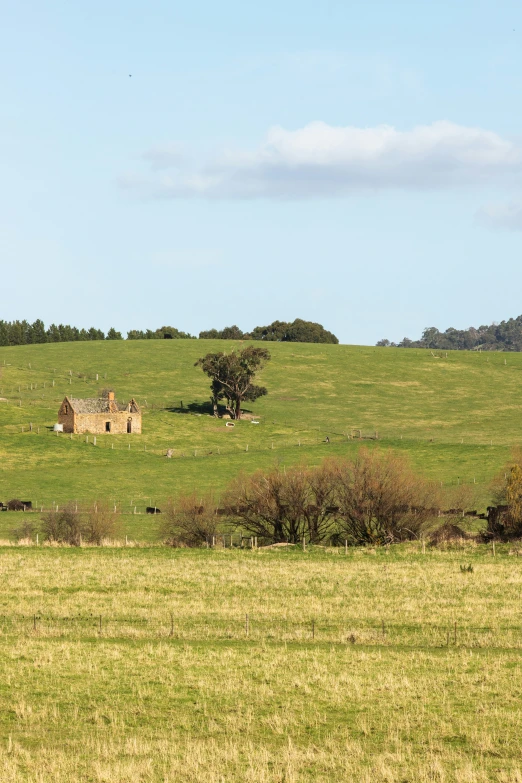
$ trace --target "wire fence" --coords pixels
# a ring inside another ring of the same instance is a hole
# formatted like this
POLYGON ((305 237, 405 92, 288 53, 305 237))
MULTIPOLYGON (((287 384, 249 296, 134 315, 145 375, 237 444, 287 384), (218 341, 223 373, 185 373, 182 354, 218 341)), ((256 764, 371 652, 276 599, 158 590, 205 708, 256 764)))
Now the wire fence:
POLYGON ((323 643, 385 647, 398 646, 423 649, 446 648, 522 649, 522 625, 474 626, 450 620, 446 623, 397 624, 380 621, 361 623, 360 619, 337 618, 334 622, 319 618, 311 618, 300 621, 278 617, 257 616, 254 612, 225 616, 178 616, 173 612, 160 618, 121 616, 93 613, 80 613, 70 616, 60 616, 38 613, 24 615, 0 615, 0 636, 22 636, 30 634, 46 637, 81 639, 100 637, 110 639, 125 638, 148 639, 168 638, 185 641, 245 641, 291 643, 323 643))
MULTIPOLYGON (((241 431, 241 439, 224 445, 223 442, 186 444, 182 446, 172 446, 168 436, 161 434, 162 443, 152 441, 153 435, 112 435, 85 433, 66 433, 53 431, 53 427, 47 423, 39 423, 28 418, 25 423, 9 424, 2 427, 3 433, 12 435, 19 434, 34 437, 58 438, 73 442, 77 445, 111 451, 140 453, 164 459, 187 459, 226 456, 248 453, 262 453, 293 450, 301 448, 324 447, 324 457, 328 454, 328 445, 337 446, 354 442, 365 442, 372 441, 397 446, 400 441, 405 445, 434 444, 448 446, 460 445, 506 447, 506 443, 492 438, 473 439, 471 438, 442 436, 438 438, 411 434, 406 437, 402 434, 389 431, 363 430, 356 428, 348 428, 343 431, 336 431, 319 428, 315 430, 298 431, 290 435, 274 435, 248 442, 245 430, 241 431)), ((288 426, 285 422, 272 421, 271 424, 278 426, 288 426)), ((463 477, 455 477, 455 483, 460 483, 467 480, 463 477)), ((467 477, 468 483, 476 483, 476 477, 467 477)), ((241 423, 248 427, 248 419, 241 423)), ((219 420, 225 427, 226 421, 219 420)), ((160 409, 166 411, 169 407, 160 409)))

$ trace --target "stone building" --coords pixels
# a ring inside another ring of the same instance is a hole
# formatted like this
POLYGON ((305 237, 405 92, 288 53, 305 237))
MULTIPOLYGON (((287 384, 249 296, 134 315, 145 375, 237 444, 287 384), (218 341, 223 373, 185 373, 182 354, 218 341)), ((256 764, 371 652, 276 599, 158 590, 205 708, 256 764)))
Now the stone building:
POLYGON ((120 434, 129 433, 140 434, 142 430, 141 419, 141 411, 135 400, 131 399, 129 403, 125 404, 118 403, 115 399, 114 392, 110 391, 106 397, 91 399, 80 399, 65 397, 59 410, 58 417, 58 423, 63 425, 63 431, 67 433, 120 434))

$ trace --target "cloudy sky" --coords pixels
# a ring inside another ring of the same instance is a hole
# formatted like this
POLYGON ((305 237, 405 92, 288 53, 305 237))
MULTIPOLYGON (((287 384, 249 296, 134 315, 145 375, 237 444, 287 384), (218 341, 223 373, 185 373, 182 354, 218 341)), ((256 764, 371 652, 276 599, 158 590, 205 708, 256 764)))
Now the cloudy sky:
POLYGON ((466 328, 522 314, 522 6, 513 0, 365 0, 231 2, 121 1, 19 0, 3 4, 0 31, 0 258, 3 295, 0 319, 27 318, 125 330, 169 324, 193 333, 234 323, 243 328, 298 317, 321 322, 347 343, 371 344, 381 338, 418 337, 425 326, 466 328))

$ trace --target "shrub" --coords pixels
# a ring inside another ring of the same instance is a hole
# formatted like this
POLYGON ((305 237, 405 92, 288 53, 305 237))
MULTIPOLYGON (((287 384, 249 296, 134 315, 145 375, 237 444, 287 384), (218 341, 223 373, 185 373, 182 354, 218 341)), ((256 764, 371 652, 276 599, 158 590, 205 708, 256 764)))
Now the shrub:
POLYGON ((490 509, 488 516, 488 525, 484 535, 487 540, 493 536, 506 539, 518 538, 522 536, 522 451, 519 447, 513 450, 511 461, 498 475, 493 481, 491 486, 493 499, 497 507, 490 509))
POLYGON ((120 528, 120 515, 115 511, 104 501, 97 501, 90 509, 85 512, 83 516, 82 527, 83 536, 85 541, 97 545, 101 545, 104 539, 115 538, 119 532, 120 528))
POLYGON ((196 547, 210 541, 217 531, 217 511, 216 504, 211 493, 201 497, 194 493, 187 495, 181 496, 177 502, 169 501, 163 514, 160 526, 160 533, 167 545, 174 546, 183 546, 196 547))
POLYGON ((241 475, 233 482, 225 494, 224 503, 227 513, 234 518, 250 533, 272 543, 288 542, 299 543, 303 538, 312 543, 317 543, 333 532, 333 523, 335 515, 336 481, 334 463, 326 461, 318 468, 294 467, 287 470, 277 467, 267 473, 260 471, 249 477, 241 475))
POLYGON ((42 533, 45 540, 57 543, 66 543, 75 546, 80 546, 82 538, 82 521, 81 516, 71 504, 64 506, 62 510, 55 510, 45 513, 42 517, 42 533))
POLYGON ((21 524, 12 530, 12 537, 17 541, 29 539, 33 539, 37 532, 36 527, 32 520, 28 519, 24 514, 24 518, 21 524))
POLYGON ((389 452, 385 453, 360 449, 355 460, 340 462, 337 466, 337 489, 339 534, 352 544, 383 544, 417 537, 426 521, 437 513, 438 497, 434 485, 430 484, 415 474, 404 457, 389 452))
POLYGON ((8 501, 6 505, 8 511, 24 511, 25 507, 23 502, 21 500, 17 499, 13 499, 9 501, 8 501))

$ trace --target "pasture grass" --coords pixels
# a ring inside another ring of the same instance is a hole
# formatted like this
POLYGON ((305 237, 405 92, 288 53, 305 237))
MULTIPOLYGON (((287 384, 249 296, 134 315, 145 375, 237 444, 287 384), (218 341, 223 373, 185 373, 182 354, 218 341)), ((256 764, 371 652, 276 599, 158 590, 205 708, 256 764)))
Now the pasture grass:
POLYGON ((522 622, 520 616, 522 565, 516 547, 497 546, 495 558, 490 548, 469 543, 442 551, 413 544, 380 549, 279 549, 252 551, 171 550, 163 548, 104 548, 12 547, 0 549, 0 779, 7 783, 142 782, 250 781, 254 783, 355 780, 367 783, 522 781, 521 724, 522 622), (460 571, 462 565, 472 564, 473 571, 460 571))
POLYGON ((353 455, 362 442, 407 452, 416 468, 447 486, 472 483, 477 493, 477 502, 483 509, 490 499, 489 482, 509 457, 512 446, 522 443, 522 408, 519 391, 522 379, 522 354, 510 353, 437 352, 339 345, 269 344, 273 358, 259 378, 270 394, 249 406, 261 422, 257 426, 242 420, 233 429, 208 414, 208 379, 193 363, 208 350, 229 350, 238 345, 227 341, 155 340, 55 344, 0 348, 0 413, 0 501, 18 496, 46 506, 71 500, 90 500, 101 496, 115 502, 123 511, 161 503, 183 491, 215 489, 218 493, 239 470, 251 471, 276 464, 317 463, 325 456, 353 455), (54 435, 51 430, 64 395, 83 397, 96 396, 103 387, 113 387, 121 401, 135 396, 143 408, 143 435, 97 436, 96 447, 83 436, 54 435), (360 430, 363 437, 378 435, 379 441, 351 439, 360 430), (165 459, 166 448, 174 449, 174 459, 165 459))

